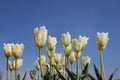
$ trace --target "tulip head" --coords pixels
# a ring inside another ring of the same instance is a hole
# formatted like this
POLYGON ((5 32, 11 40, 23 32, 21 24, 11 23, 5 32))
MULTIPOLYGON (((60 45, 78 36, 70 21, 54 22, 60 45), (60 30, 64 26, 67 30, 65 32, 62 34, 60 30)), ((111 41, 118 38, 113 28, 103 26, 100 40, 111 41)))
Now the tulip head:
POLYGON ((45 27, 46 26, 41 26, 38 30, 37 26, 35 29, 34 27, 34 39, 35 43, 38 48, 41 48, 45 45, 47 38, 48 31, 47 30, 45 27))
POLYGON ((14 59, 12 63, 13 67, 14 70, 18 70, 22 65, 23 61, 23 59, 17 59, 17 66, 15 65, 16 61, 14 59), (15 68, 15 66, 16 66, 16 67, 15 68))
POLYGON ((55 52, 56 47, 55 46, 54 50, 50 51, 47 46, 46 51, 46 52, 49 58, 54 57, 52 56, 56 53, 55 52))
POLYGON ((71 34, 70 36, 69 32, 65 32, 67 33, 63 33, 61 38, 62 42, 66 48, 70 43, 71 41, 71 34))
POLYGON ((64 51, 66 57, 67 55, 67 58, 70 54, 72 49, 72 45, 70 43, 66 48, 64 45, 64 51))
POLYGON ((48 49, 51 51, 53 51, 57 43, 57 38, 49 36, 48 39, 48 49))
POLYGON ((82 60, 82 65, 84 68, 87 64, 91 64, 90 63, 91 58, 88 56, 84 57, 83 55, 82 60))
POLYGON ((54 55, 54 59, 56 64, 60 63, 61 61, 61 54, 57 53, 55 54, 54 55))
POLYGON ((75 54, 75 58, 77 59, 81 57, 82 52, 80 50, 79 52, 75 54))
POLYGON ((101 32, 103 33, 97 32, 97 45, 99 50, 103 51, 105 48, 107 44, 109 39, 108 36, 108 31, 107 33, 101 32))
POLYGON ((39 63, 37 59, 35 62, 36 71, 37 69, 38 71, 42 68, 41 67, 39 63))
POLYGON ((15 44, 13 47, 13 56, 16 58, 18 58, 22 56, 24 48, 24 44, 15 44))
POLYGON ((65 56, 63 57, 62 58, 61 62, 63 67, 66 65, 65 62, 65 56))
POLYGON ((69 55, 68 59, 71 64, 73 64, 73 63, 75 60, 75 56, 74 52, 71 52, 70 57, 69 55))
POLYGON ((36 71, 35 70, 31 70, 29 73, 30 76, 32 80, 35 79, 36 73, 36 71))
POLYGON ((10 43, 6 44, 4 42, 4 47, 3 48, 5 57, 9 58, 12 54, 12 44, 8 44, 10 43))
POLYGON ((13 70, 13 66, 11 61, 8 61, 8 67, 11 72, 13 70))

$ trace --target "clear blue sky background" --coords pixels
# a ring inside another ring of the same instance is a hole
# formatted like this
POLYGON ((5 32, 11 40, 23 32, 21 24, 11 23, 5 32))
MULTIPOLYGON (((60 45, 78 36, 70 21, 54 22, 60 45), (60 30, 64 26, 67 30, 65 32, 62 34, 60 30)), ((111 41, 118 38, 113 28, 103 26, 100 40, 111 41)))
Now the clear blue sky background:
MULTIPOLYGON (((24 43, 25 47, 25 49, 22 57, 20 58, 24 59, 23 65, 19 71, 21 73, 23 73, 28 70, 34 69, 34 63, 38 55, 38 50, 34 43, 33 30, 36 26, 38 27, 42 25, 46 26, 47 30, 48 28, 49 35, 57 37, 58 42, 56 48, 57 46, 56 52, 62 53, 63 55, 63 47, 61 41, 61 34, 66 32, 69 31, 73 39, 78 37, 78 35, 87 36, 89 37, 88 45, 84 48, 83 55, 87 56, 87 55, 91 57, 90 72, 90 73, 94 74, 93 67, 93 63, 97 64, 98 67, 99 65, 99 52, 96 46, 96 32, 107 32, 109 33, 109 37, 110 39, 106 48, 104 52, 103 53, 106 74, 109 76, 112 71, 118 66, 119 70, 117 73, 116 77, 120 77, 120 45, 119 47, 120 35, 119 37, 120 31, 120 1, 118 0, 111 0, 105 1, 99 0, 101 1, 93 0, 64 0, 22 0, 18 1, 14 0, 7 0, 9 1, 4 0, 0 0, 0 69, 1 69, 5 72, 6 59, 5 59, 3 51, 3 43, 24 43)), ((45 51, 46 45, 41 52, 46 55, 45 51)))

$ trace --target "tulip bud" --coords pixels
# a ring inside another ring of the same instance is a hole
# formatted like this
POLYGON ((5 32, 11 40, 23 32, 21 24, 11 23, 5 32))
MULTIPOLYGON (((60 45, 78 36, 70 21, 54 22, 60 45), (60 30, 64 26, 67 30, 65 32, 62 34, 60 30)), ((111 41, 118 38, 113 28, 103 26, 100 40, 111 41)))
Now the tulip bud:
POLYGON ((35 78, 36 72, 35 70, 31 70, 29 73, 30 76, 32 80, 36 79, 35 78))
POLYGON ((46 52, 49 58, 54 57, 52 56, 56 53, 55 52, 56 47, 55 46, 54 50, 50 51, 47 47, 46 50, 46 52))
POLYGON ((41 68, 41 67, 38 62, 38 60, 36 60, 35 63, 36 70, 38 70, 38 72, 41 68))
POLYGON ((13 56, 16 58, 18 58, 22 56, 24 48, 24 44, 15 44, 13 47, 13 56))
POLYGON ((42 48, 45 44, 47 39, 47 34, 48 32, 46 28, 44 27, 46 26, 41 26, 38 30, 37 26, 35 29, 34 27, 34 39, 35 43, 38 48, 42 48))
POLYGON ((51 60, 51 62, 49 62, 51 66, 52 66, 56 67, 56 63, 54 57, 52 57, 51 60))
POLYGON ((56 63, 57 64, 61 62, 61 54, 56 53, 54 56, 54 59, 56 63))
POLYGON ((16 65, 15 66, 16 61, 14 59, 12 63, 13 67, 14 70, 18 70, 22 65, 23 61, 23 59, 17 59, 17 67, 15 67, 16 65))
POLYGON ((60 63, 57 64, 57 69, 60 70, 62 69, 62 64, 60 63))
POLYGON ((61 61, 63 68, 65 65, 65 57, 66 56, 62 57, 62 61, 61 61))
POLYGON ((45 65, 46 59, 46 58, 43 54, 42 56, 41 54, 40 59, 39 58, 37 59, 39 63, 40 66, 41 64, 41 67, 44 63, 45 65))
POLYGON ((69 32, 65 32, 67 33, 63 33, 61 38, 62 42, 66 48, 70 43, 71 41, 71 34, 70 36, 69 32))
POLYGON ((9 60, 8 65, 8 67, 11 72, 13 69, 12 61, 11 63, 9 60))
POLYGON ((75 58, 77 59, 81 57, 82 52, 81 51, 75 54, 75 58))
POLYGON ((75 57, 74 52, 71 52, 70 57, 69 55, 68 59, 71 64, 73 64, 74 60, 75 62, 75 57))
POLYGON ((3 46, 5 56, 8 58, 9 57, 12 55, 12 44, 8 44, 10 43, 6 44, 4 42, 4 48, 3 46))
POLYGON ((70 54, 72 49, 72 47, 70 43, 67 47, 64 47, 64 52, 66 57, 67 55, 67 58, 70 54))
POLYGON ((84 57, 83 55, 82 60, 82 65, 84 68, 87 64, 91 64, 90 63, 91 58, 88 56, 84 57))
POLYGON ((57 38, 49 36, 48 39, 48 48, 50 51, 54 50, 55 47, 57 43, 57 38))
POLYGON ((108 31, 107 33, 101 32, 103 33, 97 32, 97 45, 99 50, 103 51, 105 48, 107 44, 109 39, 108 36, 108 31))

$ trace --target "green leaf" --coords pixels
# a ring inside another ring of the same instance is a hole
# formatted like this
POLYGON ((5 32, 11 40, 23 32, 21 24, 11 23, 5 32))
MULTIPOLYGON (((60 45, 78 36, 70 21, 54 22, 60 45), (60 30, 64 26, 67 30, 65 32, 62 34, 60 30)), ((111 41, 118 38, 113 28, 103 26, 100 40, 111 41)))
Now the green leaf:
POLYGON ((47 74, 48 69, 48 65, 45 65, 44 70, 42 72, 42 76, 45 76, 46 72, 47 74))
POLYGON ((87 64, 84 69, 83 68, 82 74, 88 74, 88 65, 90 64, 87 64))
POLYGON ((27 71, 26 71, 22 80, 26 80, 27 71))
POLYGON ((94 67, 95 73, 96 75, 98 80, 103 80, 101 75, 98 69, 94 63, 94 67))
POLYGON ((118 80, 120 80, 120 78, 115 79, 118 80))
POLYGON ((116 68, 111 75, 109 79, 110 80, 112 80, 115 74, 118 69, 119 68, 116 68))
POLYGON ((66 80, 62 74, 55 68, 58 73, 58 75, 62 80, 66 80))
POLYGON ((43 77, 44 80, 52 80, 52 77, 49 71, 47 71, 45 75, 43 77))
POLYGON ((88 76, 90 79, 91 80, 97 80, 90 74, 88 74, 88 76))
POLYGON ((69 71, 66 67, 66 70, 71 79, 72 80, 76 80, 77 79, 77 75, 71 71, 69 71))
POLYGON ((86 74, 83 74, 79 76, 79 80, 83 80, 86 76, 86 74))

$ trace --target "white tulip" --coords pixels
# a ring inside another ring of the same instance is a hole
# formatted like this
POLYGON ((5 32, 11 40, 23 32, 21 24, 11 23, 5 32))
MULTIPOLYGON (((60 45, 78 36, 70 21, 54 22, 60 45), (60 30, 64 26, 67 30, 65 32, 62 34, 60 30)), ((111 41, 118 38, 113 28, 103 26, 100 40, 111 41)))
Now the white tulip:
POLYGON ((49 36, 48 39, 48 48, 50 51, 54 50, 55 47, 57 43, 57 38, 49 36))
POLYGON ((7 58, 11 56, 12 54, 12 44, 8 44, 10 43, 6 44, 4 42, 4 48, 3 46, 4 54, 7 58))
POLYGON ((13 66, 11 61, 8 61, 8 67, 11 72, 13 70, 13 66))
POLYGON ((24 48, 24 44, 15 44, 13 47, 13 56, 16 58, 18 58, 22 56, 24 48))
POLYGON ((54 59, 56 63, 57 64, 61 62, 61 54, 57 53, 55 54, 54 55, 54 59))
POLYGON ((63 43, 65 47, 69 45, 71 41, 71 34, 70 36, 69 32, 65 32, 67 33, 63 33, 61 38, 62 42, 63 43))
POLYGON ((82 60, 82 65, 84 68, 87 64, 91 64, 90 63, 91 58, 88 56, 84 57, 83 55, 82 60))
POLYGON ((69 55, 68 59, 71 64, 73 64, 74 60, 75 62, 75 57, 74 52, 71 52, 70 57, 69 55))
POLYGON ((80 50, 79 52, 75 54, 75 58, 77 59, 81 57, 82 52, 80 50))
POLYGON ((35 29, 34 27, 34 39, 35 43, 38 48, 41 48, 45 45, 47 38, 48 31, 47 30, 45 27, 46 26, 41 26, 38 30, 37 26, 35 29))
POLYGON ((61 62, 63 67, 66 65, 65 62, 65 56, 63 57, 62 58, 61 62))
POLYGON ((55 46, 54 50, 50 51, 47 47, 46 50, 46 52, 49 58, 54 57, 52 56, 56 53, 55 52, 56 47, 55 46))
POLYGON ((16 60, 13 60, 12 62, 13 68, 14 70, 18 70, 22 65, 23 61, 23 59, 17 59, 17 67, 15 67, 16 65, 15 66, 16 60))
POLYGON ((101 32, 97 32, 97 43, 98 49, 103 51, 105 48, 107 44, 109 39, 108 36, 108 32, 104 33, 104 32, 99 33, 101 32))
POLYGON ((67 58, 70 54, 72 49, 72 45, 70 43, 66 48, 64 45, 64 51, 66 57, 67 55, 67 58))
POLYGON ((35 66, 38 71, 41 69, 41 65, 40 67, 38 60, 35 61, 35 66))
POLYGON ((43 55, 41 55, 39 60, 39 58, 37 58, 37 59, 39 63, 39 65, 43 66, 41 65, 45 64, 46 60, 46 57, 43 55))

